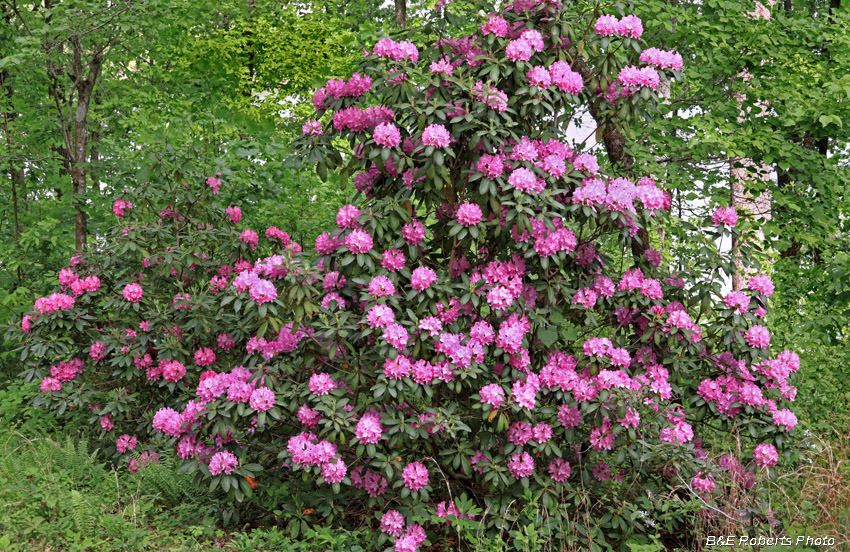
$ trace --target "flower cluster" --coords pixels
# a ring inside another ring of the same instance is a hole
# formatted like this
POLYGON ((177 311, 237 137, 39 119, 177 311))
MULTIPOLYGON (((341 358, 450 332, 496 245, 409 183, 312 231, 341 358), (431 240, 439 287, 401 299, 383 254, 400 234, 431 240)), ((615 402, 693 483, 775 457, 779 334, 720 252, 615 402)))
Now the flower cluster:
POLYGON ((627 15, 618 20, 615 16, 609 15, 603 15, 598 18, 595 24, 594 29, 596 33, 601 36, 610 36, 617 35, 631 38, 638 39, 642 36, 644 30, 642 22, 637 16, 631 15, 627 15))

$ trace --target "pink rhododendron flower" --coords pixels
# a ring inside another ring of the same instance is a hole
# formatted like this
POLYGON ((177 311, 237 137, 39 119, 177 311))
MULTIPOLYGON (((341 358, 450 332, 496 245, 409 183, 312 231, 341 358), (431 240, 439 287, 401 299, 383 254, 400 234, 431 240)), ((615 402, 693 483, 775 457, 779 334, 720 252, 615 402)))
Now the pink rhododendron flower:
POLYGON ((391 272, 396 272, 404 268, 406 261, 403 252, 398 249, 387 249, 382 255, 381 266, 391 272))
POLYGON ((253 250, 257 247, 259 241, 258 236, 256 232, 250 229, 246 229, 241 233, 239 237, 240 241, 246 244, 253 250))
POLYGON ((437 148, 445 148, 450 144, 452 137, 443 125, 435 124, 430 124, 425 130, 422 135, 422 143, 427 146, 433 146, 437 148))
POLYGON ((481 222, 482 218, 482 212, 480 207, 477 204, 466 202, 459 207, 455 216, 458 223, 464 226, 474 226, 481 222))
POLYGON ((760 274, 751 278, 748 283, 748 288, 760 293, 766 297, 770 297, 774 291, 774 285, 770 277, 764 274, 760 274))
POLYGON ((117 439, 116 443, 116 447, 119 453, 123 454, 127 452, 128 450, 132 450, 136 448, 138 441, 135 436, 131 436, 127 434, 123 434, 117 439))
POLYGON ((763 349, 767 349, 769 347, 771 335, 765 326, 757 325, 748 329, 746 333, 746 341, 751 347, 763 349))
POLYGON ((532 457, 526 452, 513 454, 508 463, 508 467, 511 474, 514 478, 518 479, 531 476, 534 472, 534 462, 532 457))
POLYGON ((560 458, 557 458, 549 464, 548 469, 550 476, 554 481, 561 482, 568 480, 571 474, 571 467, 569 463, 560 458))
POLYGON ((481 29, 482 35, 487 36, 485 35, 493 34, 499 37, 504 38, 508 35, 508 22, 502 17, 495 14, 491 14, 486 22, 482 24, 481 29))
POLYGON ((120 198, 114 202, 112 209, 117 218, 122 219, 125 217, 125 209, 129 209, 133 207, 132 203, 122 198, 120 198))
POLYGON ((380 525, 381 527, 381 531, 388 534, 393 537, 400 537, 403 533, 405 524, 403 516, 398 511, 390 510, 383 514, 380 525))
POLYGON ((371 235, 367 232, 361 229, 355 229, 345 238, 344 243, 352 253, 367 253, 373 248, 373 241, 371 235))
POLYGON ((390 148, 399 146, 401 143, 401 136, 398 128, 393 123, 387 122, 376 125, 373 135, 375 142, 379 145, 390 148))
POLYGON ((125 300, 129 302, 137 303, 142 300, 143 294, 143 289, 138 283, 132 283, 125 286, 123 290, 123 295, 125 300))
POLYGON ((778 410, 773 413, 773 423, 778 426, 782 426, 789 432, 796 427, 798 421, 796 415, 791 410, 785 409, 778 410))
POLYGON ((506 49, 506 57, 515 61, 521 61, 528 62, 533 53, 533 49, 528 41, 521 39, 511 40, 506 49))
POLYGON ((161 364, 161 369, 163 377, 166 381, 172 382, 176 382, 182 379, 186 373, 186 369, 184 365, 178 361, 172 360, 161 364))
POLYGON ((274 392, 270 389, 266 387, 259 387, 252 392, 249 400, 249 404, 251 408, 260 412, 264 412, 270 409, 274 406, 276 398, 274 392))
POLYGON ((411 286, 414 290, 421 291, 428 288, 437 281, 437 274, 431 269, 427 267, 418 267, 412 272, 410 280, 411 286))
POLYGON ((699 474, 692 478, 691 483, 694 489, 699 492, 707 494, 711 493, 715 489, 716 485, 710 476, 706 477, 700 477, 699 474))
POLYGON ((242 212, 239 206, 230 206, 225 209, 225 211, 230 220, 234 224, 238 224, 241 220, 242 216, 242 212))
POLYGON ((712 222, 718 226, 724 225, 731 228, 736 226, 737 220, 737 213, 735 207, 720 207, 715 210, 712 216, 712 222))
POLYGON ((214 352, 209 348, 201 348, 196 351, 194 357, 196 365, 203 367, 211 365, 215 363, 216 359, 214 352))
POLYGON ((355 429, 355 435, 360 443, 367 444, 376 444, 381 440, 383 428, 382 428, 379 417, 375 415, 365 414, 358 422, 355 429))
POLYGON ((223 473, 228 475, 232 473, 233 468, 238 467, 238 460, 235 455, 227 451, 214 453, 209 463, 209 470, 211 475, 219 475, 223 473))
POLYGON ((530 85, 542 88, 548 88, 552 83, 552 78, 548 70, 542 66, 535 66, 526 73, 526 76, 530 85))
POLYGON ((309 387, 310 391, 319 396, 325 395, 337 387, 337 385, 329 374, 325 373, 317 373, 312 375, 309 381, 309 387))
POLYGON ((402 478, 406 487, 413 491, 416 491, 420 490, 428 484, 429 476, 428 472, 425 466, 418 462, 413 462, 404 467, 402 474, 402 478))
POLYGON ((314 137, 323 135, 323 132, 321 122, 317 120, 307 120, 302 126, 302 134, 306 136, 312 136, 314 137))
POLYGON ((757 446, 753 454, 753 457, 756 464, 761 467, 768 467, 776 465, 779 459, 778 452, 774 445, 766 443, 764 443, 757 446))

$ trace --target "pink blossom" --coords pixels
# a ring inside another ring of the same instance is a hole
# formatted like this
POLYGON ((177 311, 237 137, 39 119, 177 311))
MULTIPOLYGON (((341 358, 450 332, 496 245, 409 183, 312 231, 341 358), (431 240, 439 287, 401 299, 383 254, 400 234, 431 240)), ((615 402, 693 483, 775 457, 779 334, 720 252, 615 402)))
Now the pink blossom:
POLYGON ((264 412, 270 409, 274 406, 276 398, 274 392, 267 387, 259 387, 252 392, 249 400, 249 404, 251 408, 260 412, 264 412))
POLYGON ((136 437, 127 434, 123 434, 117 439, 116 443, 116 447, 119 453, 123 454, 129 450, 132 450, 136 448, 138 441, 136 437))
POLYGON ((731 228, 735 227, 738 219, 736 210, 734 206, 728 207, 720 207, 715 210, 712 216, 712 222, 717 226, 725 225, 731 228))
POLYGON ((373 248, 373 241, 371 235, 363 229, 355 229, 345 238, 344 243, 352 253, 367 253, 373 248))
POLYGON ((795 428, 798 422, 796 415, 791 410, 783 409, 773 413, 773 419, 774 425, 783 426, 787 432, 795 428))
POLYGON ((114 427, 114 423, 112 420, 112 414, 100 417, 100 425, 104 431, 111 431, 114 427))
POLYGON ((371 328, 383 328, 395 322, 395 317, 391 308, 385 305, 375 305, 368 311, 367 318, 368 323, 371 328))
POLYGON ((634 15, 627 15, 620 19, 618 26, 618 33, 619 35, 635 39, 640 39, 644 30, 641 19, 634 15))
POLYGON ((542 88, 548 88, 552 83, 552 79, 548 70, 542 66, 535 66, 526 73, 530 85, 542 88))
POLYGON ((428 472, 425 466, 418 462, 413 462, 404 467, 402 472, 402 476, 405 486, 411 490, 416 491, 420 490, 428 484, 429 476, 428 472))
POLYGON ((665 51, 652 47, 643 51, 640 56, 640 61, 657 67, 660 69, 671 68, 677 71, 681 71, 683 66, 683 60, 681 55, 674 51, 665 51))
POLYGON ((422 135, 422 143, 426 146, 433 146, 437 148, 444 148, 448 146, 453 138, 443 125, 435 124, 430 124, 425 130, 422 135))
POLYGON ((383 38, 376 43, 372 53, 379 57, 391 59, 398 62, 410 60, 415 63, 419 56, 417 48, 409 41, 396 42, 388 38, 383 38))
POLYGON ((365 444, 376 444, 381 440, 383 428, 377 415, 365 414, 358 422, 355 429, 355 435, 359 442, 365 444))
POLYGON ((114 202, 112 209, 117 218, 122 219, 125 217, 124 209, 129 209, 133 207, 132 203, 122 198, 120 198, 114 202))
POLYGON ((382 532, 386 533, 393 537, 399 537, 403 534, 405 525, 403 516, 398 511, 390 510, 383 514, 380 524, 382 532))
POLYGON ((749 310, 750 298, 745 293, 738 291, 732 291, 724 297, 724 302, 727 308, 735 310, 738 314, 744 314, 749 310))
POLYGON ((532 457, 526 452, 521 452, 513 455, 510 459, 508 465, 509 470, 512 476, 517 479, 530 476, 534 473, 534 462, 532 457))
POLYGON ((360 224, 357 219, 362 215, 361 211, 356 206, 348 204, 340 208, 337 214, 336 219, 337 224, 340 228, 349 229, 359 228, 360 224))
POLYGON ((431 63, 429 68, 432 73, 442 75, 451 76, 453 73, 453 67, 451 63, 447 57, 444 57, 439 60, 431 63))
POLYGON ((474 226, 481 222, 482 218, 482 212, 480 207, 474 203, 466 202, 461 204, 455 216, 458 223, 464 226, 474 226))
POLYGON ((746 341, 751 347, 763 349, 767 349, 769 347, 771 335, 765 326, 757 325, 748 329, 746 333, 746 341))
POLYGON ((209 468, 210 474, 215 476, 224 473, 228 475, 232 473, 233 468, 238 467, 238 460, 235 455, 227 451, 214 453, 209 463, 209 468))
POLYGON ((481 388, 479 394, 481 398, 479 402, 489 404, 494 409, 498 409, 505 400, 505 394, 503 389, 497 384, 488 384, 481 388))
POLYGON ((542 52, 545 47, 543 36, 540 31, 533 29, 525 29, 520 36, 521 39, 526 41, 533 50, 537 52, 542 52))
POLYGON ((387 379, 395 380, 410 376, 411 372, 411 364, 409 359, 401 355, 397 355, 395 359, 385 359, 384 368, 383 372, 387 379))
POLYGON ((58 378, 50 377, 45 377, 42 381, 40 385, 40 389, 42 393, 46 393, 56 391, 60 391, 62 388, 62 382, 58 378))
POLYGON ((313 137, 320 136, 323 134, 322 126, 320 121, 316 120, 307 120, 302 126, 302 134, 306 136, 308 135, 313 137))
POLYGON ((414 290, 421 291, 427 289, 433 284, 437 282, 437 274, 431 269, 427 267, 417 267, 412 273, 410 278, 411 286, 414 290))
POLYGON ((485 154, 479 158, 476 167, 477 171, 483 174, 489 179, 494 179, 502 175, 504 168, 502 158, 498 155, 493 156, 485 154))
POLYGON ((186 369, 184 365, 178 361, 173 360, 160 364, 164 380, 174 383, 182 379, 186 373, 186 369))
POLYGON ((249 246, 251 250, 254 250, 258 244, 258 236, 256 232, 250 229, 246 229, 241 233, 239 237, 240 241, 241 241, 249 246))
POLYGON ((508 31, 508 22, 502 17, 495 14, 490 14, 487 22, 482 24, 481 29, 482 35, 487 36, 485 35, 493 34, 504 39, 507 35, 508 31))
POLYGON ((770 277, 765 274, 760 274, 751 278, 748 283, 748 288, 760 293, 766 297, 770 297, 774 291, 774 285, 770 277))
POLYGON ((515 61, 521 61, 528 62, 533 52, 532 46, 525 40, 521 39, 517 39, 509 42, 509 43, 506 49, 506 57, 515 61))
POLYGON ((162 432, 169 436, 179 436, 182 432, 182 418, 179 413, 172 409, 171 408, 163 407, 156 412, 153 419, 152 425, 155 430, 162 432))
POLYGON ((401 235, 406 240, 409 245, 417 245, 423 241, 425 237, 425 228, 423 223, 414 219, 402 227, 401 235))
POLYGON ((768 467, 776 465, 779 459, 778 452, 774 445, 768 443, 764 443, 757 446, 754 451, 753 457, 757 465, 761 467, 768 467))
POLYGON ((715 489, 716 485, 710 476, 706 477, 700 477, 701 474, 698 474, 692 478, 691 483, 694 489, 699 492, 709 494, 715 489))
POLYGON ((615 16, 609 15, 602 15, 597 20, 594 27, 595 33, 601 36, 611 36, 619 33, 619 21, 615 16))
POLYGON ((376 144, 386 147, 391 148, 399 146, 401 143, 401 136, 398 127, 392 123, 386 122, 387 123, 382 123, 375 127, 373 134, 376 144))
POLYGON ((329 483, 339 483, 343 481, 347 473, 347 468, 344 462, 337 457, 334 461, 327 462, 322 465, 322 477, 329 483))
POLYGON ((311 376, 308 385, 310 391, 319 396, 325 395, 337 387, 337 385, 329 374, 325 373, 316 373, 311 376))
POLYGON ((124 287, 123 292, 124 299, 130 302, 137 303, 142 300, 143 294, 143 289, 139 284, 135 283, 131 283, 124 287))
POLYGON ((618 77, 618 83, 625 87, 633 87, 637 88, 646 87, 655 90, 660 83, 660 78, 656 69, 652 67, 646 67, 640 68, 633 66, 627 66, 620 70, 618 77))
POLYGON ((580 74, 572 70, 568 63, 561 61, 556 61, 550 66, 549 71, 552 83, 562 91, 575 95, 581 94, 583 86, 583 80, 580 74))
POLYGON ((396 272, 404 268, 405 264, 405 258, 403 252, 398 249, 389 249, 383 252, 382 257, 381 266, 391 272, 396 272))
POLYGON ((95 342, 90 346, 89 353, 90 357, 94 360, 97 361, 101 360, 105 358, 105 352, 107 348, 106 344, 102 342, 95 342))
POLYGON ((217 173, 216 177, 210 177, 208 178, 206 182, 213 192, 213 194, 217 194, 220 192, 220 188, 222 184, 221 180, 217 177, 220 176, 220 173, 217 173))
POLYGON ((385 328, 383 336, 388 343, 396 349, 400 351, 404 349, 408 341, 409 337, 407 330, 399 324, 395 323, 390 325, 385 328))
POLYGON ((593 175, 597 175, 599 170, 597 158, 592 154, 581 154, 574 159, 573 164, 576 170, 583 171, 593 175))
POLYGON ((215 363, 216 359, 214 352, 209 348, 201 348, 196 351, 194 357, 196 365, 203 367, 211 365, 215 363))
POLYGON ((549 464, 548 469, 550 476, 554 481, 561 482, 568 480, 571 474, 571 467, 569 463, 560 458, 557 458, 549 464))

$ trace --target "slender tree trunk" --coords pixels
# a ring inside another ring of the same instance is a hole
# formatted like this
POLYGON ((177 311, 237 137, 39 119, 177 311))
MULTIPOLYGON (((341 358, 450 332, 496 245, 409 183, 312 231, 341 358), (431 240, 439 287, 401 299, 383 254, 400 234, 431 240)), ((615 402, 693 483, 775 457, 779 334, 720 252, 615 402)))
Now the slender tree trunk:
POLYGON ((87 215, 84 208, 87 188, 86 173, 86 164, 88 160, 88 131, 87 126, 91 100, 95 85, 102 69, 102 61, 99 50, 95 52, 87 65, 82 64, 83 47, 78 38, 71 40, 73 55, 72 71, 74 78, 74 85, 70 91, 69 106, 76 94, 76 103, 72 125, 73 133, 72 141, 68 146, 71 162, 71 169, 72 187, 74 195, 75 223, 75 248, 77 253, 83 252, 87 243, 87 215))
POLYGON ((407 24, 407 6, 406 4, 407 0, 395 0, 395 22, 397 27, 401 29, 406 28, 407 24))
MULTIPOLYGON (((5 69, 0 72, 0 92, 5 98, 7 107, 3 112, 3 128, 9 160, 8 165, 10 179, 12 200, 12 218, 14 243, 19 245, 21 229, 19 218, 19 191, 23 190, 24 175, 23 166, 14 161, 16 148, 11 134, 10 125, 17 115, 11 108, 14 91, 10 73, 5 69)), ((18 283, 22 282, 22 271, 19 265, 16 270, 18 283)))
MULTIPOLYGON (((600 113, 597 104, 591 103, 589 109, 591 115, 597 123, 606 152, 613 165, 628 174, 632 172, 631 170, 634 164, 634 158, 626 152, 626 140, 624 135, 617 127, 615 121, 603 117, 600 113)), ((647 228, 641 228, 631 242, 632 254, 636 261, 642 259, 646 250, 650 249, 650 236, 647 228)), ((590 86, 593 76, 593 72, 580 56, 576 56, 573 69, 581 75, 586 86, 590 86)))
MULTIPOLYGON (((99 173, 99 146, 101 135, 101 124, 99 120, 95 120, 91 134, 90 145, 90 152, 89 171, 91 183, 95 194, 101 194, 100 183, 98 179, 99 173)), ((95 106, 101 105, 100 92, 94 92, 94 102, 95 106)))

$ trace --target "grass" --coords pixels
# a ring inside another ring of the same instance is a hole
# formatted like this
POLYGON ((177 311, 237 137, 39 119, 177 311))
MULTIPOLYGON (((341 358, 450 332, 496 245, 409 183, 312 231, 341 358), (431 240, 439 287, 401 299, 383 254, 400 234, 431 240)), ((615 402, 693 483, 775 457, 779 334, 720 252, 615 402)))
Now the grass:
POLYGON ((103 460, 104 455, 89 445, 84 428, 59 428, 50 413, 32 409, 23 399, 25 386, 13 385, 0 390, 0 552, 64 552, 163 551, 182 552, 220 550, 227 552, 287 550, 309 552, 331 550, 361 550, 362 534, 319 528, 307 531, 294 541, 279 528, 220 527, 220 498, 190 484, 190 476, 176 473, 172 457, 162 456, 158 465, 150 465, 134 474, 123 468, 118 469, 103 460))

